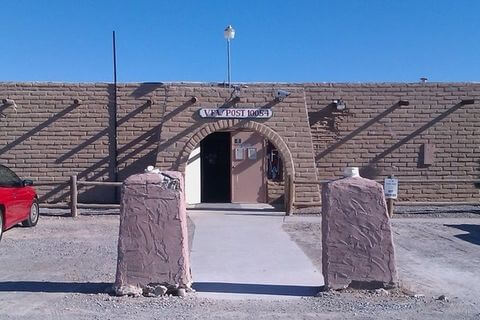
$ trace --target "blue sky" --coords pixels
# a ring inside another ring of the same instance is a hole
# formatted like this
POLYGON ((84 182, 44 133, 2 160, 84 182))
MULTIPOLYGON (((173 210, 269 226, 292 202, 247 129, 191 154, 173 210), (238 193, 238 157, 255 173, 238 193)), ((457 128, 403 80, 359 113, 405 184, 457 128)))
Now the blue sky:
POLYGON ((236 30, 236 36, 232 43, 232 82, 415 82, 424 75, 431 81, 480 81, 480 0, 396 0, 290 1, 284 0, 272 1, 248 0, 238 1, 82 0, 0 0, 2 19, 0 30, 0 81, 44 81, 91 82, 112 80, 112 54, 111 45, 112 29, 117 33, 118 82, 178 81, 222 82, 226 80, 226 46, 222 30, 230 23, 236 30))

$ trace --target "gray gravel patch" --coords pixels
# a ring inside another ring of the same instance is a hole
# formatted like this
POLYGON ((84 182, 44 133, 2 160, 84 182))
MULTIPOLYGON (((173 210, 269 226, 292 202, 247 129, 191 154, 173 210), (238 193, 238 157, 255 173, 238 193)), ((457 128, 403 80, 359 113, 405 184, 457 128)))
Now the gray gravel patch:
MULTIPOLYGON (((393 219, 399 269, 402 278, 415 289, 414 293, 424 293, 425 297, 415 298, 397 291, 385 296, 363 291, 347 291, 339 293, 323 293, 320 297, 270 300, 223 300, 199 298, 194 293, 185 297, 141 298, 112 297, 102 291, 115 280, 118 228, 118 216, 114 213, 107 214, 103 211, 86 212, 75 219, 55 216, 42 216, 38 226, 34 228, 16 227, 6 232, 0 246, 0 319, 229 319, 461 319, 480 319, 479 295, 474 286, 479 280, 476 276, 478 270, 480 245, 476 244, 475 229, 462 230, 467 224, 474 227, 480 223, 480 219, 393 219), (448 296, 448 301, 435 300, 441 294, 448 296)), ((284 228, 312 260, 317 267, 321 269, 321 232, 319 223, 300 221, 285 222, 284 228)))

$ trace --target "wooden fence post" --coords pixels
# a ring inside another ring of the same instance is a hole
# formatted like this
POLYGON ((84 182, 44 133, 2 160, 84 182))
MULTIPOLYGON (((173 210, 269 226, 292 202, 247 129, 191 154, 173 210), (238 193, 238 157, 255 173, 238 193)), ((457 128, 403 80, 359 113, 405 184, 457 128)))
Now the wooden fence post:
POLYGON ((78 216, 77 205, 78 200, 77 197, 77 175, 72 175, 70 178, 70 200, 71 218, 72 216, 74 218, 78 216))
POLYGON ((387 199, 387 210, 390 218, 394 217, 393 216, 394 210, 394 199, 387 199))

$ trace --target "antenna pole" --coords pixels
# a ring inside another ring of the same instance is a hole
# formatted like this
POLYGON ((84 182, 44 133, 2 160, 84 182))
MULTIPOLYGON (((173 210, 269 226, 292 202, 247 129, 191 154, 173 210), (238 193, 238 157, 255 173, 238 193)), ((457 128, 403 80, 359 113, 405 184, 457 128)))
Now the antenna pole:
MULTIPOLYGON (((117 72, 116 49, 116 35, 114 30, 112 33, 113 58, 113 102, 112 119, 111 124, 112 122, 112 128, 113 146, 111 147, 113 160, 114 181, 118 181, 118 170, 117 155, 118 157, 117 150, 117 72)), ((118 201, 118 193, 116 190, 115 195, 115 200, 118 201)))

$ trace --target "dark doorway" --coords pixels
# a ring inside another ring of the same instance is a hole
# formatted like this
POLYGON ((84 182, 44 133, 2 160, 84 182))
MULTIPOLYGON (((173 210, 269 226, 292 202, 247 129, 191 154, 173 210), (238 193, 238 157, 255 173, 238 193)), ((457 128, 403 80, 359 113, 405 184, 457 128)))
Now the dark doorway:
POLYGON ((231 161, 230 156, 230 132, 217 132, 209 135, 201 141, 201 203, 226 203, 231 202, 231 196, 230 165, 231 161))

